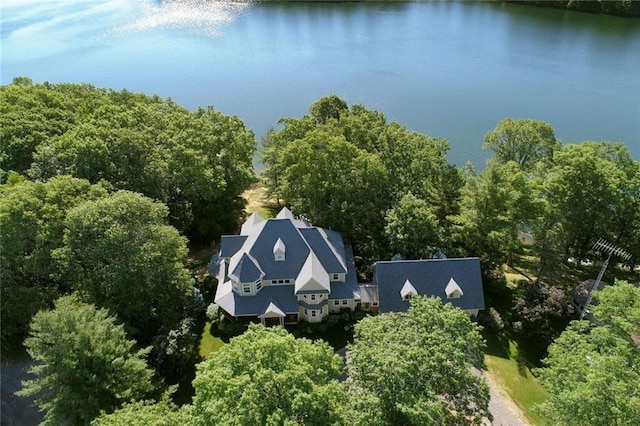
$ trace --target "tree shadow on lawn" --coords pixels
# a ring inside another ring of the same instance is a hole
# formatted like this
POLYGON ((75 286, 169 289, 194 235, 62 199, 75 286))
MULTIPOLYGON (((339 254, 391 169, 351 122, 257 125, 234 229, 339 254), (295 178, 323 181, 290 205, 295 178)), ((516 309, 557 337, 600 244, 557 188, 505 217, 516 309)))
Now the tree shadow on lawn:
POLYGON ((486 346, 485 353, 503 358, 510 359, 510 354, 509 339, 508 332, 511 328, 511 319, 513 300, 515 296, 515 292, 512 288, 508 287, 506 279, 503 274, 497 275, 493 274, 489 276, 483 276, 485 303, 485 311, 480 313, 479 322, 483 327, 482 334, 486 341, 486 346), (489 312, 491 308, 495 309, 502 319, 504 329, 500 330, 496 329, 492 321, 489 312))
POLYGON ((216 324, 212 324, 210 328, 210 333, 211 335, 220 339, 226 344, 228 344, 231 338, 238 336, 244 333, 247 329, 248 325, 239 323, 228 319, 223 317, 216 324))

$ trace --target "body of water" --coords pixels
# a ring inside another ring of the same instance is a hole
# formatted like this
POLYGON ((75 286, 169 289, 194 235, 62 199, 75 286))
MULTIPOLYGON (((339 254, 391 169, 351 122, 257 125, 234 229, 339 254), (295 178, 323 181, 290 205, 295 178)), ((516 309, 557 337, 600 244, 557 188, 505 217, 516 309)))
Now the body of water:
POLYGON ((313 101, 324 95, 337 94, 350 103, 361 103, 416 131, 449 139, 451 146, 449 162, 462 166, 468 160, 481 168, 490 154, 481 150, 484 135, 504 117, 525 117, 548 121, 562 141, 607 140, 627 143, 635 158, 640 160, 640 20, 603 16, 510 4, 481 2, 293 3, 243 3, 197 0, 152 1, 148 0, 4 0, 1 5, 1 82, 8 85, 15 76, 26 76, 37 82, 84 82, 99 86, 170 97, 190 109, 210 104, 224 113, 237 115, 260 137, 282 117, 302 116, 313 101))

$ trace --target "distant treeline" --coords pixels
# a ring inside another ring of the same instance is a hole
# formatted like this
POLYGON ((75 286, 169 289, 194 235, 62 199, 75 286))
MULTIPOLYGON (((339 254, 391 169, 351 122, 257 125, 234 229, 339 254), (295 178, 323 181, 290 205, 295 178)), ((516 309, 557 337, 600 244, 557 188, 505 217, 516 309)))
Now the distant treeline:
POLYGON ((640 2, 631 0, 529 0, 525 1, 521 0, 513 0, 509 2, 515 3, 539 6, 559 8, 594 13, 599 13, 629 17, 640 17, 640 2))

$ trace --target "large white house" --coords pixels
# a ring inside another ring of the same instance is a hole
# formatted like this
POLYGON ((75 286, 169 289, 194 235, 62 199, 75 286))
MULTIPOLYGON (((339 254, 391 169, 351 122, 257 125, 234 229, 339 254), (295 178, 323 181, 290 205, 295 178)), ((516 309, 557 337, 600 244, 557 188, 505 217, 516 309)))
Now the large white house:
POLYGON ((412 295, 436 296, 464 310, 472 317, 485 308, 479 258, 448 259, 440 252, 436 259, 405 260, 400 257, 390 261, 381 261, 374 264, 374 282, 369 284, 358 283, 352 250, 337 232, 314 226, 295 217, 286 207, 273 219, 265 219, 254 212, 242 226, 240 235, 222 236, 220 253, 214 255, 209 266, 210 273, 218 279, 218 285, 214 300, 227 317, 243 322, 261 322, 266 325, 294 324, 301 320, 309 322, 320 322, 329 314, 343 309, 388 312, 407 311, 412 295))
POLYGON ((259 321, 266 325, 279 324, 294 324, 301 320, 320 323, 330 312, 338 312, 341 308, 372 310, 378 307, 377 287, 358 283, 351 247, 345 245, 339 233, 311 225, 307 222, 296 218, 287 208, 283 208, 275 219, 265 219, 254 212, 242 226, 240 235, 222 236, 220 253, 212 258, 209 268, 210 273, 218 279, 215 301, 227 316, 242 322, 259 321))

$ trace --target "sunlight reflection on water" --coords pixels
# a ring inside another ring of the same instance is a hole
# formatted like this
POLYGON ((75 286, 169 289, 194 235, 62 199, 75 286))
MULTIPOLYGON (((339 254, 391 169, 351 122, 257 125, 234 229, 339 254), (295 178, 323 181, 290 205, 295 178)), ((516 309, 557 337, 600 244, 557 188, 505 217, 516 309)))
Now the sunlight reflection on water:
POLYGON ((243 2, 219 0, 215 1, 199 0, 169 0, 165 1, 146 1, 142 6, 142 14, 132 22, 115 28, 114 33, 122 33, 139 32, 160 29, 186 29, 198 33, 211 36, 219 35, 222 26, 226 25, 236 20, 246 8, 250 6, 251 2, 243 2))

